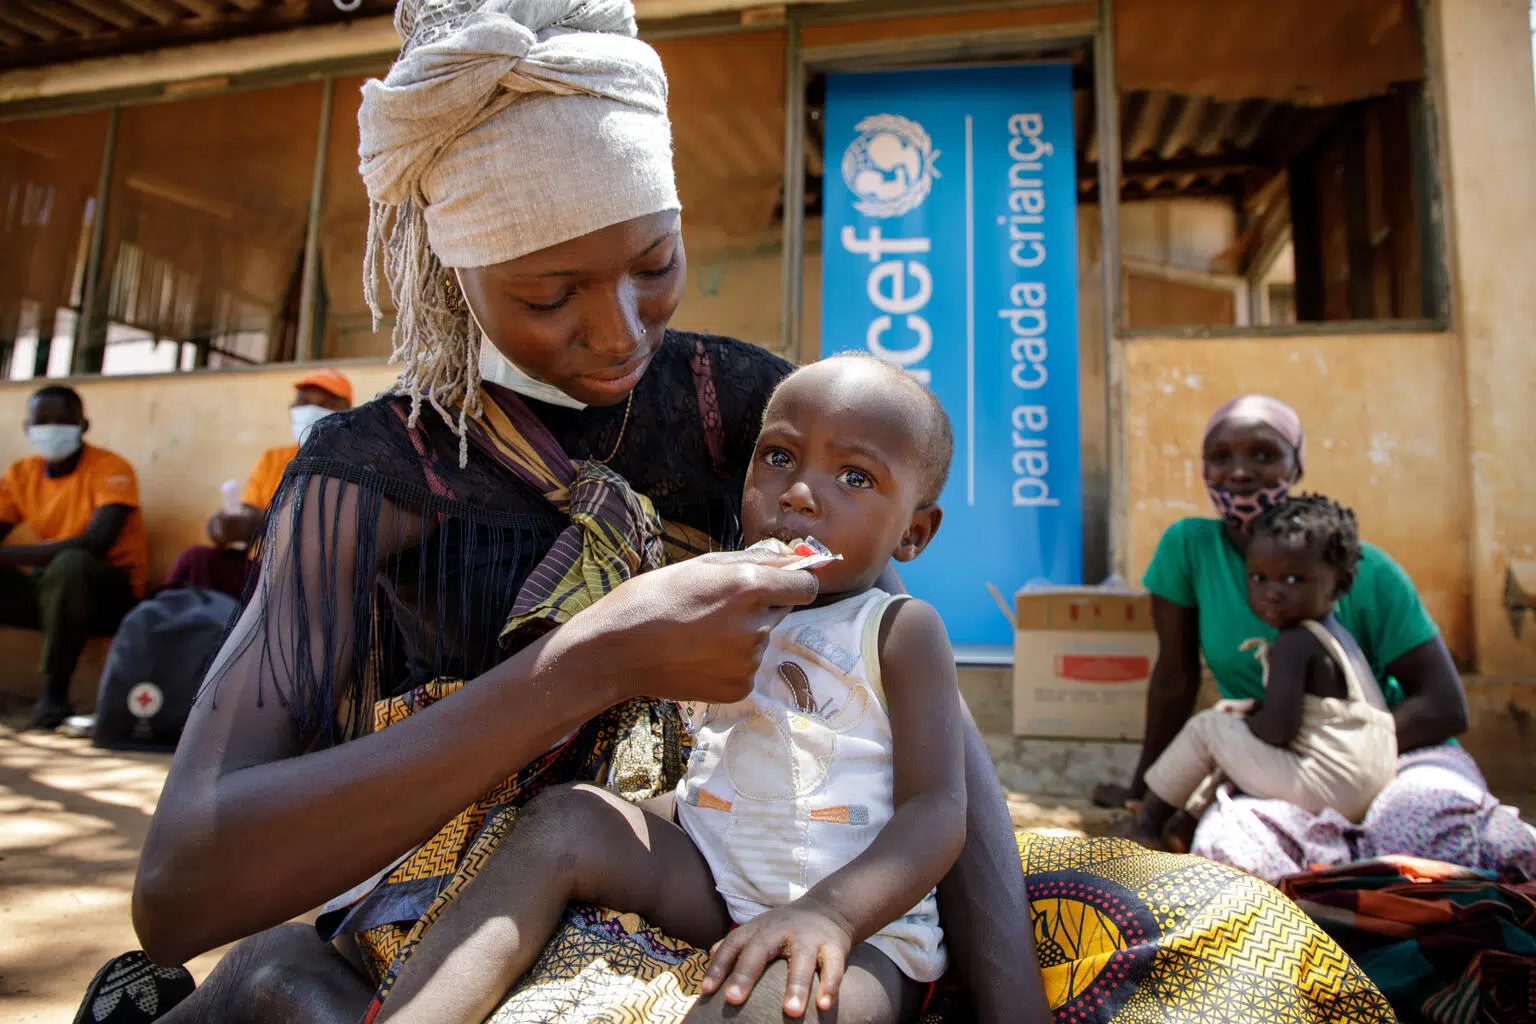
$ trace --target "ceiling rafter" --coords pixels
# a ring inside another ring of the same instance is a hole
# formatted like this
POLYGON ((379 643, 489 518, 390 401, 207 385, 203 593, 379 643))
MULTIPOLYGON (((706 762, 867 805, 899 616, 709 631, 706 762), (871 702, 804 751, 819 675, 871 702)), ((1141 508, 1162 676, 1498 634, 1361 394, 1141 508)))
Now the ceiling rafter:
POLYGON ((160 0, 119 0, 126 6, 149 18, 162 26, 168 26, 181 19, 180 15, 160 0))
POLYGON ((87 37, 96 34, 100 27, 88 15, 80 13, 81 9, 72 5, 43 3, 36 0, 22 0, 21 6, 33 14, 80 36, 87 37))
POLYGON ((3 21, 36 39, 46 42, 55 42, 64 30, 54 23, 37 17, 25 11, 6 5, 0 5, 0 21, 3 21))
POLYGON ((136 13, 124 9, 118 0, 72 0, 73 6, 85 11, 94 17, 121 30, 127 30, 138 24, 141 19, 136 13))
POLYGON ((177 5, 190 12, 195 16, 201 18, 213 18, 217 16, 219 4, 212 0, 173 0, 177 5))

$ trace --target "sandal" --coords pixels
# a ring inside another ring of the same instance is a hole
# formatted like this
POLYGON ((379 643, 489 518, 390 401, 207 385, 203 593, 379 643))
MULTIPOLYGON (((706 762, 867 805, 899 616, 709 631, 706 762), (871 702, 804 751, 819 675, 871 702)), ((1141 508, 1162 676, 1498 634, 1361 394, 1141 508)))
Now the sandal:
POLYGON ((73 1024, 146 1024, 156 1020, 190 995, 195 990, 195 981, 185 967, 165 967, 154 963, 141 951, 136 950, 118 956, 107 962, 95 975, 73 1020, 73 1024))

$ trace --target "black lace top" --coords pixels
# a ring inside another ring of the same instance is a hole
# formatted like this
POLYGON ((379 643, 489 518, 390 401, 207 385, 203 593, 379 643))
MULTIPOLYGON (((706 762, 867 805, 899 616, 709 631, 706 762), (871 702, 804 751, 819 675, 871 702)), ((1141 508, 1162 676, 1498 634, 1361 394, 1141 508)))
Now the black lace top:
MULTIPOLYGON (((377 697, 399 694, 434 678, 475 678, 511 654, 497 641, 516 592, 567 522, 544 497, 471 447, 468 467, 458 466, 459 440, 435 412, 425 408, 416 427, 408 430, 409 400, 388 396, 323 420, 284 476, 262 544, 262 570, 251 600, 253 607, 235 628, 242 640, 209 677, 212 686, 242 658, 261 658, 261 683, 290 705, 301 727, 321 741, 367 730, 366 710, 377 697)), ((654 502, 661 516, 704 531, 721 550, 738 546, 740 493, 767 397, 791 366, 763 349, 724 338, 671 331, 635 391, 626 427, 623 406, 576 410, 525 400, 572 459, 604 458, 619 445, 609 465, 654 502)))

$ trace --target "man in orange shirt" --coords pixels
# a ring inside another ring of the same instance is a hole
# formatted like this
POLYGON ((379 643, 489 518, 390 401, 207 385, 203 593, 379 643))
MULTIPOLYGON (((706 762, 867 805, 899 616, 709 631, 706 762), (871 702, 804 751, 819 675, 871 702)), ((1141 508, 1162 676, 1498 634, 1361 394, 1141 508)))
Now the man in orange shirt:
POLYGON ((322 367, 295 381, 295 397, 289 409, 290 423, 296 443, 272 449, 262 454, 242 493, 240 511, 233 513, 217 512, 207 523, 207 533, 214 546, 192 547, 180 555, 167 573, 166 586, 196 586, 223 592, 239 600, 243 595, 249 566, 245 548, 255 539, 271 500, 280 486, 285 470, 317 422, 330 414, 351 408, 353 392, 349 379, 335 370, 322 367))
POLYGON ((33 394, 24 428, 37 454, 14 463, 0 481, 0 542, 23 522, 39 536, 41 543, 0 546, 0 624, 41 631, 44 639, 41 666, 45 687, 34 712, 33 727, 52 729, 72 713, 67 699, 70 681, 86 642, 93 635, 110 635, 145 592, 149 559, 135 473, 130 464, 113 452, 82 443, 88 425, 79 395, 68 387, 48 386, 33 394))

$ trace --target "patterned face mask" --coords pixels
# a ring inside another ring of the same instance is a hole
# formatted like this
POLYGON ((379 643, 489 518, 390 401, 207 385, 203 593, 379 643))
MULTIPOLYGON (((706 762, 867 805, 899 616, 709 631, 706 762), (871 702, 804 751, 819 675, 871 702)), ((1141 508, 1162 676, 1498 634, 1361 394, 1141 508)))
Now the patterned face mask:
POLYGON ((1287 481, 1244 495, 1237 495, 1224 488, 1207 482, 1207 489, 1214 506, 1223 519, 1235 525, 1240 532, 1247 533, 1254 520, 1287 497, 1291 489, 1292 483, 1287 481))

